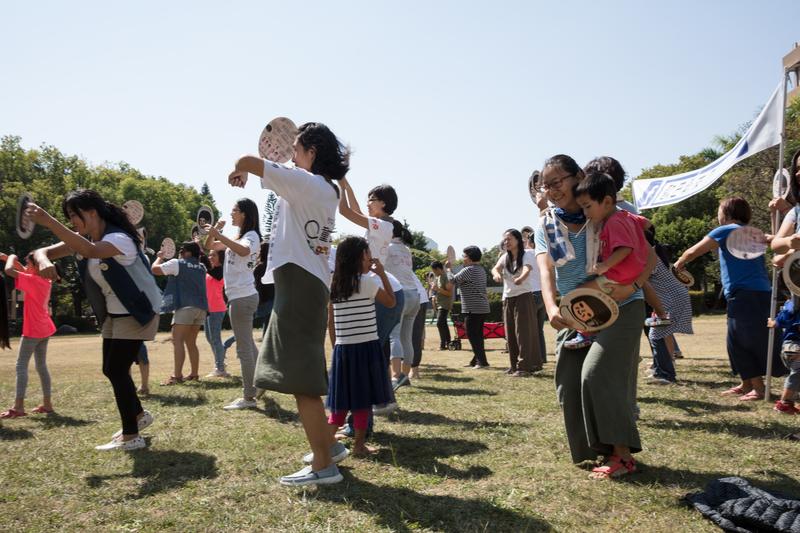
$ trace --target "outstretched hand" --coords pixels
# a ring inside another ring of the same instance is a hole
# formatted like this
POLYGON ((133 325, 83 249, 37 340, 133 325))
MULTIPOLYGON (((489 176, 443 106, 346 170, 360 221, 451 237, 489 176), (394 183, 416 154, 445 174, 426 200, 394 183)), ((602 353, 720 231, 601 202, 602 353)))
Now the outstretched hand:
POLYGON ((228 182, 231 186, 244 188, 248 180, 248 173, 245 171, 241 171, 235 170, 229 174, 228 182))

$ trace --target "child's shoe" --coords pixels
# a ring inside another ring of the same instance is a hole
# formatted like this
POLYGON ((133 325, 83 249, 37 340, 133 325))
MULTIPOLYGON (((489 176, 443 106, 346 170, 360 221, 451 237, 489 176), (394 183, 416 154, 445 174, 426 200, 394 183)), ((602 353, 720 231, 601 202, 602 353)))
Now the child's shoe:
POLYGON ((777 400, 773 409, 784 414, 793 415, 797 414, 798 410, 795 406, 793 401, 777 400))
POLYGON ((593 343, 595 337, 585 333, 577 332, 577 334, 571 339, 565 341, 562 345, 564 349, 572 350, 576 350, 588 347, 593 343))
POLYGON ((672 323, 669 313, 668 313, 663 317, 659 317, 654 311, 651 316, 645 320, 645 327, 665 327, 671 325, 672 323))

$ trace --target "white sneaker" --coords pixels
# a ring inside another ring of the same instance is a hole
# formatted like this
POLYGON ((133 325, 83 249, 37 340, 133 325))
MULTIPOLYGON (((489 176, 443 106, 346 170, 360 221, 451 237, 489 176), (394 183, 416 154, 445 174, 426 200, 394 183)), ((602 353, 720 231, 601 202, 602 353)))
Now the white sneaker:
POLYGON ((227 372, 228 371, 223 370, 216 369, 211 372, 204 377, 209 378, 228 378, 232 376, 227 372))
POLYGON ((95 446, 95 450, 106 451, 118 450, 123 451, 131 451, 147 447, 146 442, 143 437, 138 436, 133 439, 124 442, 121 438, 114 438, 109 443, 102 445, 95 446))
POLYGON ((247 400, 243 398, 238 398, 240 399, 235 400, 229 404, 223 407, 224 410, 230 410, 249 409, 257 407, 257 403, 255 399, 251 400, 247 400))
MULTIPOLYGON (((345 445, 340 442, 336 442, 338 443, 333 444, 330 449, 331 459, 334 464, 342 461, 349 456, 349 450, 345 445)), ((313 452, 310 452, 303 456, 303 463, 310 465, 312 462, 313 464, 314 456, 313 452)))
POLYGON ((395 402, 391 402, 391 403, 378 406, 373 406, 373 415, 387 415, 393 412, 398 409, 398 404, 395 402))
MULTIPOLYGON (((154 421, 154 416, 148 411, 144 409, 142 417, 138 419, 137 423, 138 431, 140 432, 150 426, 154 421)), ((119 430, 112 435, 112 439, 116 439, 122 436, 122 430, 119 430)))
POLYGON ((280 478, 280 484, 287 486, 303 486, 308 485, 331 484, 341 482, 343 478, 336 464, 332 464, 328 467, 320 471, 314 472, 311 466, 307 466, 299 471, 289 475, 280 478))

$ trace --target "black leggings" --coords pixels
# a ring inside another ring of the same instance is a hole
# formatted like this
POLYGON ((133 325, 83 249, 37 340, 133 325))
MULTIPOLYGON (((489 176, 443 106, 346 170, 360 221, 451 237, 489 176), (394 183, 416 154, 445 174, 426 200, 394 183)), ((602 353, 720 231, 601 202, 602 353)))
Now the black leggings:
POLYGON ((103 361, 102 371, 111 383, 122 423, 122 430, 124 435, 133 435, 138 433, 137 415, 141 413, 143 409, 138 397, 135 385, 130 375, 130 369, 136 360, 143 341, 127 339, 104 339, 102 347, 103 361))
POLYGON ((472 365, 488 366, 489 364, 485 354, 483 330, 484 324, 487 314, 480 314, 466 313, 464 316, 465 327, 467 336, 472 348, 474 355, 470 363, 472 365))
POLYGON ((447 320, 449 311, 440 307, 437 311, 437 326, 440 338, 440 349, 447 349, 451 341, 451 336, 447 320))

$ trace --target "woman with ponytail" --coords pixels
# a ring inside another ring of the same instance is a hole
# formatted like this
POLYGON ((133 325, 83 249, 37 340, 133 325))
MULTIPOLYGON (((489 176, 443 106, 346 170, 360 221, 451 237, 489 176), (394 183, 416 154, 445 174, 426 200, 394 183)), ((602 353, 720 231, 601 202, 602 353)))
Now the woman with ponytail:
POLYGON ((51 231, 62 242, 34 251, 34 257, 41 277, 57 279, 57 272, 53 260, 74 254, 78 257, 79 270, 86 294, 101 327, 102 339, 103 373, 111 383, 123 428, 115 433, 107 444, 96 446, 98 450, 133 450, 146 447, 146 442, 138 433, 153 422, 153 416, 142 408, 130 372, 131 365, 135 362, 144 340, 154 340, 158 326, 161 295, 147 261, 142 252, 138 233, 121 208, 107 201, 95 190, 81 189, 67 194, 62 204, 62 211, 75 231, 69 229, 36 204, 31 204, 26 213, 35 223, 51 231))
POLYGON ((229 184, 243 188, 250 173, 260 178, 262 187, 274 191, 279 197, 271 235, 270 250, 265 278, 273 278, 275 285, 274 310, 260 350, 255 373, 255 385, 260 388, 294 395, 303 427, 313 451, 305 457, 310 465, 280 479, 281 484, 294 486, 338 483, 343 479, 335 463, 345 458, 347 453, 338 453, 334 436, 329 430, 321 397, 329 392, 324 346, 331 276, 328 260, 332 244, 331 240, 339 198, 339 189, 335 183, 342 179, 349 169, 349 154, 328 127, 319 123, 306 123, 300 127, 294 143, 293 166, 284 165, 255 156, 242 156, 229 176, 229 184))

